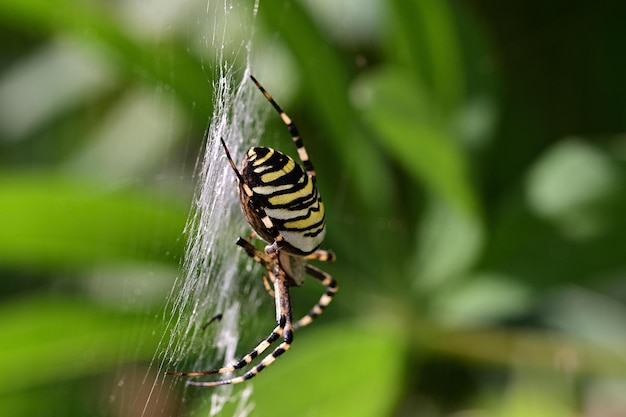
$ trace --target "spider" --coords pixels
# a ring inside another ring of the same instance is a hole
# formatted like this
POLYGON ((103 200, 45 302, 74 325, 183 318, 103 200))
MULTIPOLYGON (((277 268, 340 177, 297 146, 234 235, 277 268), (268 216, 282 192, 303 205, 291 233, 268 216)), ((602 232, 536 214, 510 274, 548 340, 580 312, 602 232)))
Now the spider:
POLYGON ((236 176, 242 212, 253 230, 248 239, 238 238, 236 244, 244 249, 246 254, 262 265, 268 274, 262 278, 266 289, 275 299, 277 325, 269 335, 241 359, 232 365, 213 370, 193 372, 167 372, 176 376, 200 376, 229 373, 246 367, 282 336, 282 342, 256 365, 240 376, 216 381, 187 381, 188 385, 208 387, 240 383, 253 378, 290 348, 295 330, 308 325, 328 306, 338 289, 336 281, 327 273, 306 262, 310 260, 333 262, 336 258, 332 251, 319 249, 325 234, 325 222, 324 207, 316 186, 316 174, 295 124, 254 77, 250 76, 252 81, 278 113, 288 129, 294 143, 303 166, 296 163, 293 158, 271 148, 263 147, 251 147, 243 159, 241 171, 238 170, 223 139, 221 141, 226 157, 236 176), (289 287, 302 285, 305 275, 309 275, 326 287, 326 291, 309 312, 297 321, 293 321, 289 287), (250 243, 254 237, 260 238, 268 243, 263 252, 250 243))

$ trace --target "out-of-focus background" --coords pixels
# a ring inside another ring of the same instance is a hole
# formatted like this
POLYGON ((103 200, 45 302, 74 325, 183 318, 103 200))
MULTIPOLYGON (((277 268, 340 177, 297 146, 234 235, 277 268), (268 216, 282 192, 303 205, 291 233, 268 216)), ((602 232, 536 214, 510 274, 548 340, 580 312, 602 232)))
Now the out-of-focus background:
MULTIPOLYGON (((319 187, 327 207, 328 231, 325 245, 338 253, 338 263, 323 266, 340 283, 340 292, 326 314, 298 336, 289 353, 254 381, 251 415, 344 416, 545 416, 626 417, 626 67, 625 3, 575 1, 528 2, 368 0, 260 2, 252 50, 266 86, 297 122, 317 168, 319 187)), ((215 52, 199 41, 217 23, 202 2, 67 0, 0 0, 0 415, 126 416, 194 414, 194 401, 181 404, 182 385, 169 386, 156 407, 144 409, 156 367, 149 367, 164 329, 166 299, 179 272, 186 237, 182 233, 192 203, 196 166, 210 114, 215 52)), ((290 146, 279 118, 271 116, 262 145, 290 146)), ((294 290, 296 312, 305 312, 321 293, 315 284, 294 290)), ((271 328, 272 300, 267 296, 268 323, 241 330, 260 336, 271 328)), ((243 271, 242 283, 263 286, 259 277, 243 271)))

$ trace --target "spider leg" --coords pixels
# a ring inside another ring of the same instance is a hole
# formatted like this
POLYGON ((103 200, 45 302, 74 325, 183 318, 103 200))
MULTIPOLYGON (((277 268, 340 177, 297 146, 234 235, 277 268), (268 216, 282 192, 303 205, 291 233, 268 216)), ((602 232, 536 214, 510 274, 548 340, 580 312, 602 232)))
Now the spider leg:
POLYGON ((271 256, 259 250, 247 240, 240 237, 236 240, 236 244, 244 249, 247 254, 257 262, 261 264, 267 271, 272 271, 273 267, 271 266, 273 261, 271 256))
POLYGON ((336 255, 330 250, 325 250, 319 249, 314 252, 310 254, 305 257, 307 260, 317 260, 323 262, 334 262, 336 259, 336 255))
POLYGON ((318 268, 307 264, 305 268, 307 274, 318 280, 321 284, 326 286, 326 290, 319 300, 307 314, 297 321, 294 325, 295 330, 308 325, 317 317, 322 314, 324 310, 330 303, 338 290, 337 282, 332 277, 332 276, 318 268))
POLYGON ((252 230, 249 235, 247 239, 246 237, 246 241, 251 242, 253 238, 258 238, 258 237, 257 233, 253 230, 252 230))
POLYGON ((267 355, 255 366, 250 370, 241 376, 229 379, 216 381, 187 381, 188 385, 207 387, 240 383, 248 380, 254 377, 273 362, 290 348, 293 338, 293 331, 292 314, 289 290, 289 282, 283 271, 277 268, 274 283, 277 319, 278 325, 274 330, 270 336, 263 341, 252 351, 243 358, 235 365, 208 372, 177 373, 174 375, 193 376, 198 376, 217 373, 226 373, 244 367, 265 350, 268 346, 282 335, 284 341, 274 349, 271 353, 267 355))
MULTIPOLYGON (((283 334, 284 326, 279 323, 268 337, 262 341, 249 353, 233 365, 212 370, 207 371, 185 372, 167 372, 168 374, 176 376, 203 376, 215 374, 229 373, 242 368, 249 364, 253 360, 264 351, 283 334)), ((187 385, 197 385, 206 386, 223 385, 222 381, 201 382, 199 381, 187 381, 187 385)))
POLYGON ((265 274, 262 277, 264 286, 269 295, 273 298, 275 298, 275 293, 271 286, 270 282, 265 274))
POLYGON ((313 165, 309 158, 309 157, 296 125, 291 119, 274 100, 272 97, 256 79, 254 76, 250 75, 251 80, 252 80, 265 97, 279 114, 281 118, 287 127, 298 152, 299 157, 303 164, 306 170, 308 175, 313 181, 315 184, 316 173, 313 165))
MULTIPOLYGON (((268 272, 271 272, 272 267, 271 266, 272 261, 269 255, 259 250, 249 242, 251 241, 239 237, 236 243, 244 249, 249 256, 253 258, 256 262, 260 263, 268 272)), ((267 277, 263 274, 263 281, 265 288, 271 297, 275 298, 275 294, 273 290, 267 277)), ((270 278, 273 283, 273 274, 270 273, 270 278)), ((251 235, 249 239, 251 239, 253 235, 251 235)))
MULTIPOLYGON (((326 291, 309 312, 294 324, 294 330, 309 325, 318 316, 323 313, 323 310, 331 303, 333 296, 338 292, 338 286, 336 281, 329 274, 314 266, 306 264, 305 269, 306 273, 316 279, 323 285, 327 287, 326 291)), ((249 242, 239 237, 237 244, 245 249, 247 254, 252 257, 264 266, 269 271, 268 267, 270 262, 269 256, 256 248, 249 242)), ((334 262, 336 257, 333 251, 320 249, 305 257, 309 260, 316 260, 324 262, 334 262)), ((264 276, 264 284, 270 295, 275 296, 269 285, 269 283, 264 276)), ((271 279, 274 274, 270 274, 271 279)))
POLYGON ((240 184, 244 184, 247 189, 246 192, 250 197, 252 194, 252 190, 246 185, 244 180, 241 174, 237 168, 235 163, 232 158, 223 138, 220 138, 220 140, 226 155, 229 163, 231 167, 235 173, 238 181, 240 184), (248 190, 250 191, 248 194, 248 190))

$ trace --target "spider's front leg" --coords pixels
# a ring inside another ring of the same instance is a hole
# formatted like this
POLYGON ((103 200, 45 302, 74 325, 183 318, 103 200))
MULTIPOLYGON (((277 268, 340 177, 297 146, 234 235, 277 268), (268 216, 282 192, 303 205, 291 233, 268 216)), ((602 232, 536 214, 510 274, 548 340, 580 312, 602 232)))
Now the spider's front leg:
POLYGON ((293 142, 296 146, 298 155, 304 166, 307 172, 307 174, 315 183, 316 179, 316 173, 313 165, 309 158, 309 157, 297 127, 291 119, 278 104, 254 76, 250 75, 250 77, 257 87, 278 113, 285 125, 286 125, 293 142))
POLYGON ((275 293, 271 286, 270 282, 266 276, 269 276, 273 285, 274 281, 274 274, 271 273, 272 269, 272 263, 274 262, 268 254, 257 249, 250 241, 251 238, 256 235, 253 231, 249 239, 244 239, 240 237, 237 239, 236 244, 244 249, 247 254, 257 262, 261 264, 268 272, 268 275, 263 275, 263 280, 264 286, 266 290, 270 295, 273 299, 275 297, 275 293))
POLYGON ((254 246, 249 240, 239 237, 236 242, 236 244, 245 250, 246 254, 262 265, 266 270, 271 271, 273 270, 272 263, 274 262, 271 256, 266 253, 261 251, 254 246))

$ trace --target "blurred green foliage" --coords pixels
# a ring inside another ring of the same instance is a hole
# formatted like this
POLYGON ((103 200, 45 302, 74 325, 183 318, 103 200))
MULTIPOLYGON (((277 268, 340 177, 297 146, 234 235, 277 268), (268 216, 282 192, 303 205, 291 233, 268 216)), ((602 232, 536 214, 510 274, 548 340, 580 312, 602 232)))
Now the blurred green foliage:
MULTIPOLYGON (((364 2, 260 2, 255 49, 280 53, 256 57, 268 73, 263 82, 298 123, 317 168, 319 185, 328 209, 328 246, 340 259, 328 268, 342 289, 325 316, 300 335, 289 354, 254 382, 253 415, 384 416, 493 416, 626 415, 626 112, 625 6, 615 2, 470 2, 375 0, 364 2), (291 102, 281 98, 281 82, 294 86, 291 102), (292 70, 283 80, 273 58, 292 70)), ((184 249, 183 230, 193 195, 195 162, 210 113, 213 51, 198 49, 199 20, 213 21, 201 4, 146 3, 86 1, 0 0, 0 298, 0 369, 5 370, 0 389, 0 415, 142 415, 150 387, 149 366, 163 330, 163 309, 184 249)), ((178 386, 143 415, 181 414, 178 386)), ((297 296, 305 307, 318 297, 319 288, 305 286, 297 296)), ((194 414, 206 416, 206 401, 184 405, 194 414)), ((284 132, 276 119, 267 132, 284 132)))

